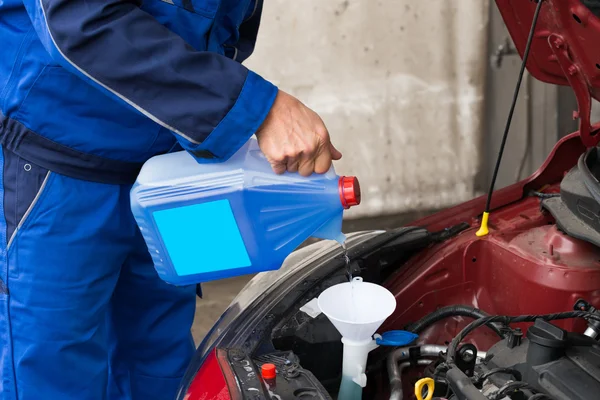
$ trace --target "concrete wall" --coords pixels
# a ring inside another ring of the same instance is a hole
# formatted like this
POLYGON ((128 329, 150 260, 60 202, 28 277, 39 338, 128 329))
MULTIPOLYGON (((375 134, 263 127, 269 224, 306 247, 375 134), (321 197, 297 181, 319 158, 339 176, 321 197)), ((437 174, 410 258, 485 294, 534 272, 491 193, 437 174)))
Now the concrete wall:
POLYGON ((600 121, 600 102, 596 101, 594 101, 592 111, 591 119, 592 123, 599 121, 600 121))
POLYGON ((474 193, 474 178, 480 164, 479 153, 482 129, 488 16, 488 0, 306 0, 300 1, 266 0, 258 47, 247 65, 300 99, 322 116, 344 158, 335 165, 339 174, 355 174, 360 178, 363 191, 363 205, 352 210, 349 216, 367 216, 447 206, 471 198, 474 193))

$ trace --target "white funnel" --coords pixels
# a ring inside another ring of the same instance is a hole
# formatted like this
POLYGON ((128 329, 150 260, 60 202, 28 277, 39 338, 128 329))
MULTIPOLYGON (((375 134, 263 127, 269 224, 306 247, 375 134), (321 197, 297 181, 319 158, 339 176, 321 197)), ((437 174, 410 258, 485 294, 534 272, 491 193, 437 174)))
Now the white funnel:
POLYGON ((335 285, 322 292, 318 299, 319 307, 341 334, 344 346, 342 380, 338 399, 347 400, 360 399, 362 395, 362 388, 367 385, 365 371, 368 353, 377 347, 372 336, 381 325, 393 312, 397 304, 393 294, 383 287, 372 283, 363 282, 361 277, 356 277, 351 282, 335 285))
POLYGON ((362 277, 357 277, 350 282, 335 285, 325 290, 318 298, 319 307, 341 334, 344 339, 359 342, 372 339, 372 336, 381 325, 393 312, 396 306, 395 297, 385 288, 379 285, 363 282, 362 277))

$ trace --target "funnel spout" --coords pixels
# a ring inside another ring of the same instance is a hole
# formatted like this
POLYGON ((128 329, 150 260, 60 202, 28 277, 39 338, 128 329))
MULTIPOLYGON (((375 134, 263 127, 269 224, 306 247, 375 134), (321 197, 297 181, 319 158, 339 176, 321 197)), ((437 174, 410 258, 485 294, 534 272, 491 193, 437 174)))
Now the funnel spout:
POLYGON ((343 348, 342 380, 338 397, 339 399, 358 400, 362 398, 362 389, 366 386, 367 378, 365 373, 369 351, 370 352, 378 347, 374 340, 362 342, 356 342, 342 338, 343 348))

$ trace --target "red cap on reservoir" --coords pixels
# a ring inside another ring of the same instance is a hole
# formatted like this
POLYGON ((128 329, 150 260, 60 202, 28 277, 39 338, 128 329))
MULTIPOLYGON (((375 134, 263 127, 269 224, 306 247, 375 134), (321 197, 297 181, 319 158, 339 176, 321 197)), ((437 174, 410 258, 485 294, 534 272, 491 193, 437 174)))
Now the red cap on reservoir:
POLYGON ((263 364, 261 367, 261 374, 263 378, 263 379, 268 380, 275 379, 276 377, 276 367, 274 364, 268 363, 267 364, 263 364))
POLYGON ((343 207, 347 209, 353 206, 360 204, 361 200, 361 195, 360 186, 357 178, 352 176, 348 177, 344 176, 339 178, 339 187, 340 197, 343 207))

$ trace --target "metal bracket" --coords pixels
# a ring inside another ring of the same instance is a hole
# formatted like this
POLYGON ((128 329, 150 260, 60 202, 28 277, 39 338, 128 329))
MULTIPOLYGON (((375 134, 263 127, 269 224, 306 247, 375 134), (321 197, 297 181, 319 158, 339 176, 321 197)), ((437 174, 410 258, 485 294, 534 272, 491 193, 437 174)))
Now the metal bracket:
POLYGON ((490 62, 492 67, 497 68, 501 68, 503 60, 505 56, 518 55, 518 53, 511 40, 508 36, 506 36, 503 43, 498 46, 496 50, 490 58, 490 62))
POLYGON ((550 46, 554 54, 555 59, 561 67, 570 85, 574 90, 578 105, 578 111, 574 111, 573 116, 574 119, 579 119, 579 128, 581 140, 586 147, 592 147, 597 145, 600 141, 600 126, 592 127, 591 120, 592 99, 589 87, 587 82, 579 67, 574 63, 569 54, 569 48, 568 44, 562 36, 555 34, 549 34, 548 41, 550 46))

